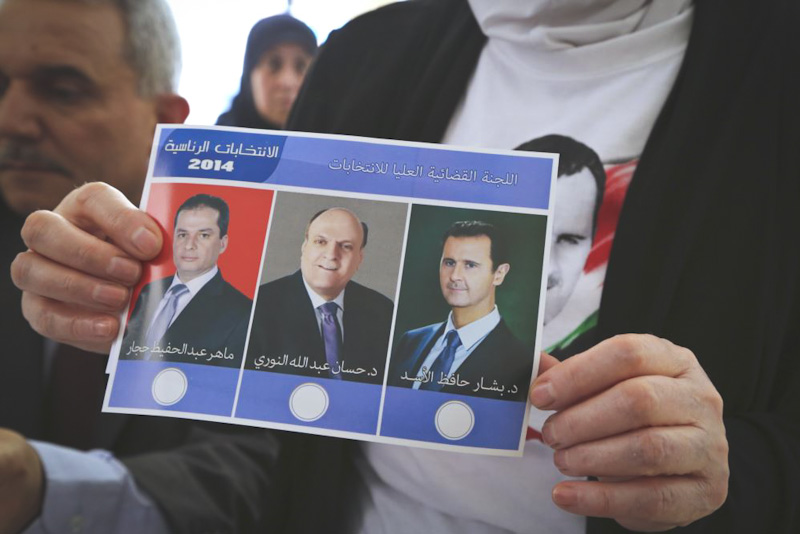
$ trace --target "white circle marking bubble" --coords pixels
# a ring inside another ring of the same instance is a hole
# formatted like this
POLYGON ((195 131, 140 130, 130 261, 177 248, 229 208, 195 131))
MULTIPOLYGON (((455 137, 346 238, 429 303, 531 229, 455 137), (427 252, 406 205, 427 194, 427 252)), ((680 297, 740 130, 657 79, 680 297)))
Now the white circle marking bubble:
POLYGON ((188 380, 185 374, 180 370, 176 368, 168 368, 159 372, 154 379, 151 388, 153 398, 158 404, 166 406, 174 405, 182 399, 187 391, 188 387, 188 380))
POLYGON ((322 417, 326 412, 329 406, 329 397, 325 389, 320 385, 313 383, 304 383, 295 388, 290 397, 289 402, 289 407, 292 414, 298 419, 305 422, 310 422, 315 421, 322 417))
POLYGON ((435 417, 435 422, 436 428, 440 435, 445 438, 453 441, 465 438, 474 429, 475 417, 473 411, 468 405, 460 401, 448 401, 441 405, 437 411, 435 417))

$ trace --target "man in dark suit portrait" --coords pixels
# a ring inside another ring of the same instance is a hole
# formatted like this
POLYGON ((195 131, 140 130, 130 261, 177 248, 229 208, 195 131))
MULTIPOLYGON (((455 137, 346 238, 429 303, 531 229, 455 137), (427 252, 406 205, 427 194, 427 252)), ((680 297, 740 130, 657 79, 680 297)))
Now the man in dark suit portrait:
POLYGON ((376 384, 382 383, 393 311, 393 304, 389 298, 351 280, 363 261, 369 228, 351 211, 341 208, 331 208, 315 214, 307 225, 301 251, 300 271, 260 286, 247 356, 247 368, 376 384))
POLYGON ((175 215, 173 241, 173 259, 176 269, 175 275, 149 283, 142 289, 131 316, 121 350, 120 358, 127 359, 161 360, 240 367, 251 306, 251 300, 225 281, 217 265, 218 258, 228 247, 229 206, 220 198, 205 194, 198 194, 189 198, 180 206, 175 215))
POLYGON ((455 223, 445 232, 439 270, 439 278, 442 295, 452 309, 446 321, 405 332, 398 342, 393 354, 389 377, 389 385, 498 399, 525 400, 532 372, 533 352, 514 336, 502 318, 495 302, 496 288, 502 284, 510 269, 507 259, 507 245, 497 227, 481 221, 463 221, 455 223))

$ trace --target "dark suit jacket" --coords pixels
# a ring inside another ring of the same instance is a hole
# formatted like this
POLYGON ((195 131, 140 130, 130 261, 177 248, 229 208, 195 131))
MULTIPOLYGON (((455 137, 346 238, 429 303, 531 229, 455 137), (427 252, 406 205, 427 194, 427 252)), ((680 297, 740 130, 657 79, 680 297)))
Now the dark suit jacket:
MULTIPOLYGON (((298 357, 308 357, 308 365, 315 361, 319 367, 326 363, 324 347, 314 309, 302 279, 302 274, 299 270, 293 274, 263 285, 259 290, 248 352, 246 369, 256 369, 255 362, 260 357, 281 359, 286 355, 289 360, 298 357)), ((382 383, 393 311, 393 305, 390 299, 379 293, 350 280, 346 287, 344 298, 343 329, 344 334, 342 362, 347 369, 363 368, 369 373, 357 374, 341 373, 343 379, 376 384, 382 383)), ((312 369, 286 366, 277 366, 269 370, 307 376, 325 376, 312 369)))
MULTIPOLYGON (((159 347, 182 347, 184 343, 198 351, 205 348, 208 354, 219 351, 236 357, 229 359, 209 359, 177 354, 165 355, 163 360, 187 363, 200 363, 228 367, 240 367, 247 331, 252 301, 224 280, 219 270, 216 275, 199 291, 170 326, 159 343, 159 347)), ((120 359, 140 359, 141 353, 127 355, 130 344, 145 345, 146 333, 161 299, 175 277, 171 276, 150 283, 142 289, 128 323, 120 354, 120 359)))
MULTIPOLYGON (((458 394, 505 400, 525 400, 530 384, 533 359, 533 350, 524 346, 513 334, 502 319, 497 326, 486 336, 461 365, 456 373, 460 379, 469 382, 468 386, 445 385, 440 391, 447 393, 458 394), (504 386, 502 393, 494 390, 486 389, 492 386, 495 380, 498 386, 504 386), (481 384, 481 379, 485 388, 474 390, 477 384, 481 384), (515 394, 509 391, 514 384, 516 388, 515 394)), ((404 375, 411 377, 417 376, 424 361, 437 340, 444 332, 446 323, 442 322, 406 332, 399 340, 393 353, 388 380, 389 385, 403 387, 412 387, 413 382, 400 379, 404 375)))

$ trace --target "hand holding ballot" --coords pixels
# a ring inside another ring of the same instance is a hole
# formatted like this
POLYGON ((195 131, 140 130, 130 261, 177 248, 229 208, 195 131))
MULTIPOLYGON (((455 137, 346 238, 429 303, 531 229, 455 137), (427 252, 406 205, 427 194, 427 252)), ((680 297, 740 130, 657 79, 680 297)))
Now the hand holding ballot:
MULTIPOLYGON (((544 441, 556 451, 554 461, 561 472, 569 476, 598 477, 599 481, 561 482, 553 490, 553 500, 563 509, 577 514, 613 518, 628 529, 648 531, 663 530, 687 524, 716 510, 726 500, 728 483, 728 447, 722 417, 722 400, 692 352, 662 339, 647 335, 622 335, 602 342, 590 349, 548 369, 535 380, 530 399, 539 409, 558 410, 546 422, 542 431, 544 441)), ((554 359, 548 356, 541 359, 543 365, 554 359)))
POLYGON ((107 352, 120 327, 118 315, 127 302, 130 288, 141 276, 141 261, 153 258, 161 248, 163 240, 159 226, 146 214, 138 210, 117 190, 103 183, 91 183, 74 190, 52 211, 36 211, 28 217, 22 231, 23 239, 30 250, 19 255, 12 264, 11 272, 14 282, 23 292, 22 303, 23 313, 36 331, 51 339, 96 352, 107 352))
POLYGON ((0 534, 15 534, 21 531, 40 511, 44 491, 42 467, 36 452, 20 434, 0 428, 0 534))

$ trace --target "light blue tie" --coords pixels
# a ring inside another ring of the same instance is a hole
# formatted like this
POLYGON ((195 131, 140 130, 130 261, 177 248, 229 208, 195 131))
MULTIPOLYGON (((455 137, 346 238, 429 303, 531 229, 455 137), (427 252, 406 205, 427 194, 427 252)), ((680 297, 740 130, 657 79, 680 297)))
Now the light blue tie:
MULTIPOLYGON (((170 288, 163 298, 166 299, 165 304, 155 316, 149 328, 145 339, 147 347, 152 347, 163 338, 175 315, 179 299, 183 295, 189 292, 187 286, 183 284, 177 284, 170 288)), ((145 359, 152 359, 152 355, 149 349, 145 355, 145 359)))

